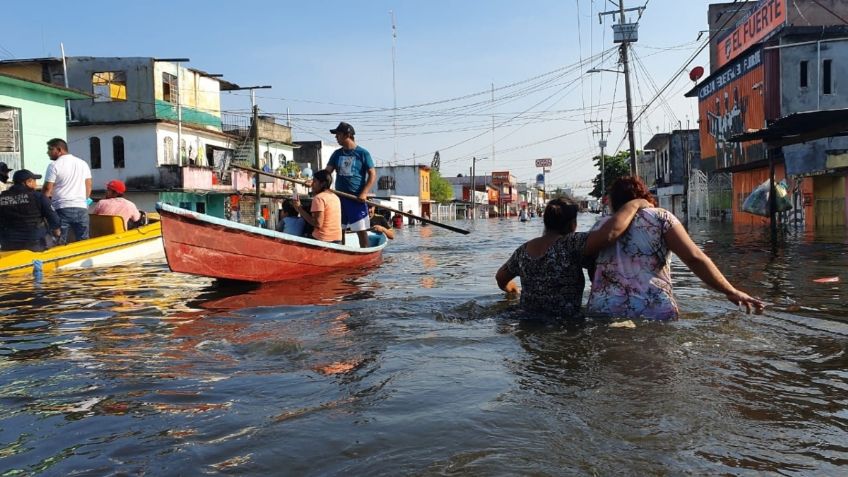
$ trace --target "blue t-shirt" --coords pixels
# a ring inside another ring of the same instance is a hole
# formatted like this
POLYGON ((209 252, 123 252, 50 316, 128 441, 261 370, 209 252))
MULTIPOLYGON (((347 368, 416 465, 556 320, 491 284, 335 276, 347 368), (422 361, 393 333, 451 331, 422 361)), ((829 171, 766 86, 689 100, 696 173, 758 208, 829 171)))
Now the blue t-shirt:
POLYGON ((336 180, 336 189, 339 191, 358 195, 366 182, 368 170, 375 167, 373 160, 369 152, 360 146, 358 146, 352 150, 338 149, 330 156, 329 165, 333 166, 337 175, 336 180))

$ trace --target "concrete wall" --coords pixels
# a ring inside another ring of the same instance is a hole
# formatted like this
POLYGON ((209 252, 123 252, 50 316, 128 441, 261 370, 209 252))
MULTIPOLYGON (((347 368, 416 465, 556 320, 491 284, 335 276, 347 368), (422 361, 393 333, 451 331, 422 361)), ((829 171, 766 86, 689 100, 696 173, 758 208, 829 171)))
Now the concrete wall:
POLYGON ((415 165, 409 165, 405 166, 396 166, 376 167, 377 180, 372 191, 378 196, 394 194, 399 195, 420 197, 421 189, 421 166, 415 165), (379 189, 379 178, 384 176, 390 176, 395 178, 395 189, 391 190, 383 190, 379 189))
POLYGON ((149 58, 125 58, 113 57, 105 58, 83 57, 67 57, 68 81, 69 87, 91 93, 93 92, 92 79, 94 73, 122 71, 126 74, 126 101, 95 102, 94 99, 71 101, 72 120, 82 122, 113 122, 146 120, 155 119, 155 111, 153 101, 153 61, 149 58))
MULTIPOLYGON (((848 40, 820 42, 820 54, 817 43, 780 48, 781 80, 781 116, 797 112, 845 108, 848 104, 848 64, 845 60, 848 56, 848 40), (821 67, 818 61, 820 55, 821 61, 831 60, 832 94, 822 93, 821 67), (803 60, 807 62, 808 78, 807 87, 800 87, 800 65, 803 60)), ((793 38, 793 43, 800 40, 793 38)))
MULTIPOLYGON (((820 67, 818 66, 819 52, 817 43, 780 48, 781 80, 781 115, 785 116, 800 112, 846 108, 848 103, 848 64, 844 59, 848 57, 848 40, 821 42, 820 59, 831 59, 832 94, 826 95, 821 91, 820 67), (802 61, 807 61, 808 78, 806 87, 800 86, 800 65, 802 61)), ((783 147, 787 175, 791 176, 826 170, 827 151, 844 150, 848 149, 848 137, 833 137, 825 139, 783 147)), ((805 39, 792 37, 791 42, 799 42, 805 39)))

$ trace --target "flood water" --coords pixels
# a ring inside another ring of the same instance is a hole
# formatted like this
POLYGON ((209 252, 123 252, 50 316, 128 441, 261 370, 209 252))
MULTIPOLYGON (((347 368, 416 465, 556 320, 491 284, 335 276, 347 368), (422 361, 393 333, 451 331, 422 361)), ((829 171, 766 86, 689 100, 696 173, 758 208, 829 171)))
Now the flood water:
MULTIPOLYGON (((692 474, 761 475, 839 475, 848 463, 848 307, 844 300, 848 246, 843 231, 817 237, 794 235, 772 248, 765 230, 735 231, 725 224, 692 224, 691 233, 735 285, 771 303, 764 315, 745 315, 718 294, 708 290, 676 260, 672 271, 683 317, 670 323, 637 322, 632 330, 597 321, 564 326, 530 320, 497 290, 493 274, 518 245, 542 232, 541 222, 489 220, 451 223, 474 231, 466 237, 433 226, 403 228, 384 253, 385 262, 375 270, 322 277, 313 283, 291 282, 258 289, 223 287, 207 279, 169 273, 165 262, 49 275, 41 281, 0 279, 0 475, 669 475, 692 474), (838 283, 813 281, 838 276, 838 283)), ((587 230, 595 216, 583 215, 578 229, 587 230)))

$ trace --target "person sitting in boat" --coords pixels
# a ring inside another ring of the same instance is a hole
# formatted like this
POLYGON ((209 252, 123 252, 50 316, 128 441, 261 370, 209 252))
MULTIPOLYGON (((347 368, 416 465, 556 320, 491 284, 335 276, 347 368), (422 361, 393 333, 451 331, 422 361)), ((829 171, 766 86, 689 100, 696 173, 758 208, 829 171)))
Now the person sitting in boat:
POLYGON ((408 220, 408 225, 412 226, 415 225, 416 225, 416 220, 412 217, 413 213, 413 211, 408 209, 407 214, 409 214, 407 218, 408 220))
POLYGON ((499 287, 508 293, 520 293, 520 303, 525 310, 567 318, 581 316, 581 303, 585 282, 582 268, 594 269, 593 257, 602 249, 615 242, 626 230, 640 208, 652 206, 648 201, 641 199, 630 201, 601 228, 590 233, 576 232, 578 205, 572 201, 561 197, 549 201, 544 213, 544 231, 542 236, 531 240, 517 248, 507 262, 497 271, 496 280, 499 287), (522 291, 512 280, 520 276, 522 291))
POLYGON ((280 219, 278 222, 278 231, 291 235, 300 236, 304 236, 305 221, 299 214, 296 208, 294 207, 292 199, 285 199, 282 204, 282 207, 280 211, 280 219))
POLYGON ((24 250, 39 252, 46 249, 44 222, 46 220, 53 235, 57 238, 61 236, 60 219, 52 207, 49 199, 36 189, 36 180, 42 177, 22 168, 13 174, 13 185, 7 190, 0 193, 0 247, 3 251, 24 250))
POLYGON ((126 191, 126 187, 123 181, 117 180, 112 180, 107 183, 106 187, 105 198, 100 200, 95 207, 93 213, 97 215, 106 215, 121 216, 127 229, 132 228, 132 225, 141 220, 142 215, 134 203, 122 197, 126 191))
POLYGON ((312 187, 313 196, 310 211, 303 210, 298 196, 294 196, 293 205, 304 221, 313 227, 312 237, 318 240, 342 244, 341 205, 338 196, 329 189, 332 182, 332 174, 325 170, 320 170, 314 173, 311 187, 312 187))
POLYGON ((369 204, 368 212, 371 226, 370 230, 384 235, 389 239, 394 239, 394 233, 391 226, 383 215, 376 213, 376 206, 369 204))

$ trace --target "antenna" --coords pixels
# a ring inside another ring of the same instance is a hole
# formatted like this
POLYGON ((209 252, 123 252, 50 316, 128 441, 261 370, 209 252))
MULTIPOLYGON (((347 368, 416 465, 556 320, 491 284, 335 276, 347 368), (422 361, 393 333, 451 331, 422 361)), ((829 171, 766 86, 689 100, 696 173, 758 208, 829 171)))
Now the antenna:
POLYGON ((397 144, 397 103, 396 80, 396 44, 397 34, 394 10, 390 10, 389 12, 392 24, 392 78, 393 100, 393 132, 394 152, 393 161, 396 165, 398 161, 397 144))

